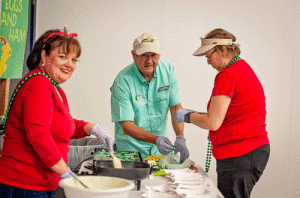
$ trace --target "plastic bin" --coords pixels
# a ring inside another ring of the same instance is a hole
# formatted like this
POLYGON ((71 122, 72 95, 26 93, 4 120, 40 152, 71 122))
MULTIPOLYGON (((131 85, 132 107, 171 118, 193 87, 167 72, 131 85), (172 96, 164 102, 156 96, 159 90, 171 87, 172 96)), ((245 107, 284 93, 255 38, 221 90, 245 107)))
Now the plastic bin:
POLYGON ((89 158, 93 157, 93 153, 96 147, 97 148, 103 148, 105 147, 101 144, 99 142, 96 138, 88 137, 89 138, 73 139, 71 140, 69 145, 68 160, 68 165, 73 172, 77 173, 80 167, 80 164, 85 160, 89 158))

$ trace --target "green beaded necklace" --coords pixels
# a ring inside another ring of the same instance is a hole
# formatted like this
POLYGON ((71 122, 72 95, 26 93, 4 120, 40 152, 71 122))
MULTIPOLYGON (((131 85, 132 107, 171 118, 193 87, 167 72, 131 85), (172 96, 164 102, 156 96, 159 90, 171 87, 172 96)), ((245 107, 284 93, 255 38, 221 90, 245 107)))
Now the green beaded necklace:
MULTIPOLYGON (((211 159, 212 151, 212 144, 210 140, 209 139, 209 135, 208 137, 208 145, 206 159, 205 169, 206 173, 209 171, 211 159)), ((241 60, 241 59, 239 55, 237 56, 232 59, 231 60, 226 66, 225 68, 229 67, 230 66, 234 63, 239 60, 241 60)))
POLYGON ((241 60, 240 56, 239 55, 237 56, 232 59, 231 60, 226 66, 225 68, 229 67, 230 66, 234 63, 239 60, 241 60))
POLYGON ((41 75, 44 76, 50 80, 55 87, 60 88, 60 85, 58 84, 47 75, 44 73, 39 72, 35 73, 31 74, 33 75, 28 75, 28 77, 24 78, 19 84, 12 95, 11 99, 9 103, 9 105, 6 112, 5 118, 3 120, 3 133, 5 133, 5 126, 8 115, 12 106, 13 102, 14 101, 17 94, 24 83, 31 78, 35 76, 41 75))
POLYGON ((209 139, 209 135, 208 138, 207 137, 208 141, 207 155, 206 157, 205 172, 208 173, 210 166, 212 151, 212 144, 210 140, 209 139))

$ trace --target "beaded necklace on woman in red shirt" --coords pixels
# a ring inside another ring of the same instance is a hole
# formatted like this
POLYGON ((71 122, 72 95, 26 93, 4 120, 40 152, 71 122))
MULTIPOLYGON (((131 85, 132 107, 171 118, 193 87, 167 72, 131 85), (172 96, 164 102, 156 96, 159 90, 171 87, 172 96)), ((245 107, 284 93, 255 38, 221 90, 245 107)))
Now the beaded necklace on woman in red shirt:
POLYGON ((27 76, 29 77, 25 77, 19 84, 12 95, 9 105, 6 112, 5 118, 3 120, 3 133, 5 133, 5 126, 7 119, 9 113, 14 100, 17 94, 21 88, 24 83, 31 78, 35 76, 41 75, 44 76, 49 79, 56 88, 60 88, 60 85, 58 84, 47 75, 45 73, 37 72, 38 73, 34 73, 27 76))

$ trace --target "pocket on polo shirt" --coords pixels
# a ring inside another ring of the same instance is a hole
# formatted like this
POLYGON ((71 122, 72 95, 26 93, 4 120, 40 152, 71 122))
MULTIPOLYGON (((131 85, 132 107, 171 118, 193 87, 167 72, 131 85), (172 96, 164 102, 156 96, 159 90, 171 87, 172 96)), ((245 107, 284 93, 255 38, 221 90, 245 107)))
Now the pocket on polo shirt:
POLYGON ((160 112, 160 114, 166 114, 164 113, 168 112, 169 95, 169 92, 167 91, 163 91, 165 92, 160 92, 156 95, 154 105, 157 112, 160 112))
POLYGON ((160 92, 159 92, 156 94, 155 101, 163 101, 164 103, 164 100, 168 100, 169 98, 169 92, 167 89, 166 91, 160 92))

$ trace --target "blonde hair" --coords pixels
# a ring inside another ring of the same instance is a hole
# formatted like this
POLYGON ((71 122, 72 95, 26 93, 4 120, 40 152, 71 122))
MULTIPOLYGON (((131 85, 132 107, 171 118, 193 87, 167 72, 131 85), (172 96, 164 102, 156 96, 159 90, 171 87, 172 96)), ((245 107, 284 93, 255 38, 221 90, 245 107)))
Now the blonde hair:
MULTIPOLYGON (((232 39, 232 42, 234 42, 236 41, 236 37, 231 33, 223 29, 219 28, 210 32, 206 35, 205 39, 232 39)), ((232 43, 232 45, 223 46, 219 45, 216 46, 216 49, 222 52, 224 51, 224 47, 227 50, 228 54, 233 56, 234 57, 240 55, 241 51, 240 50, 239 44, 232 43)))

